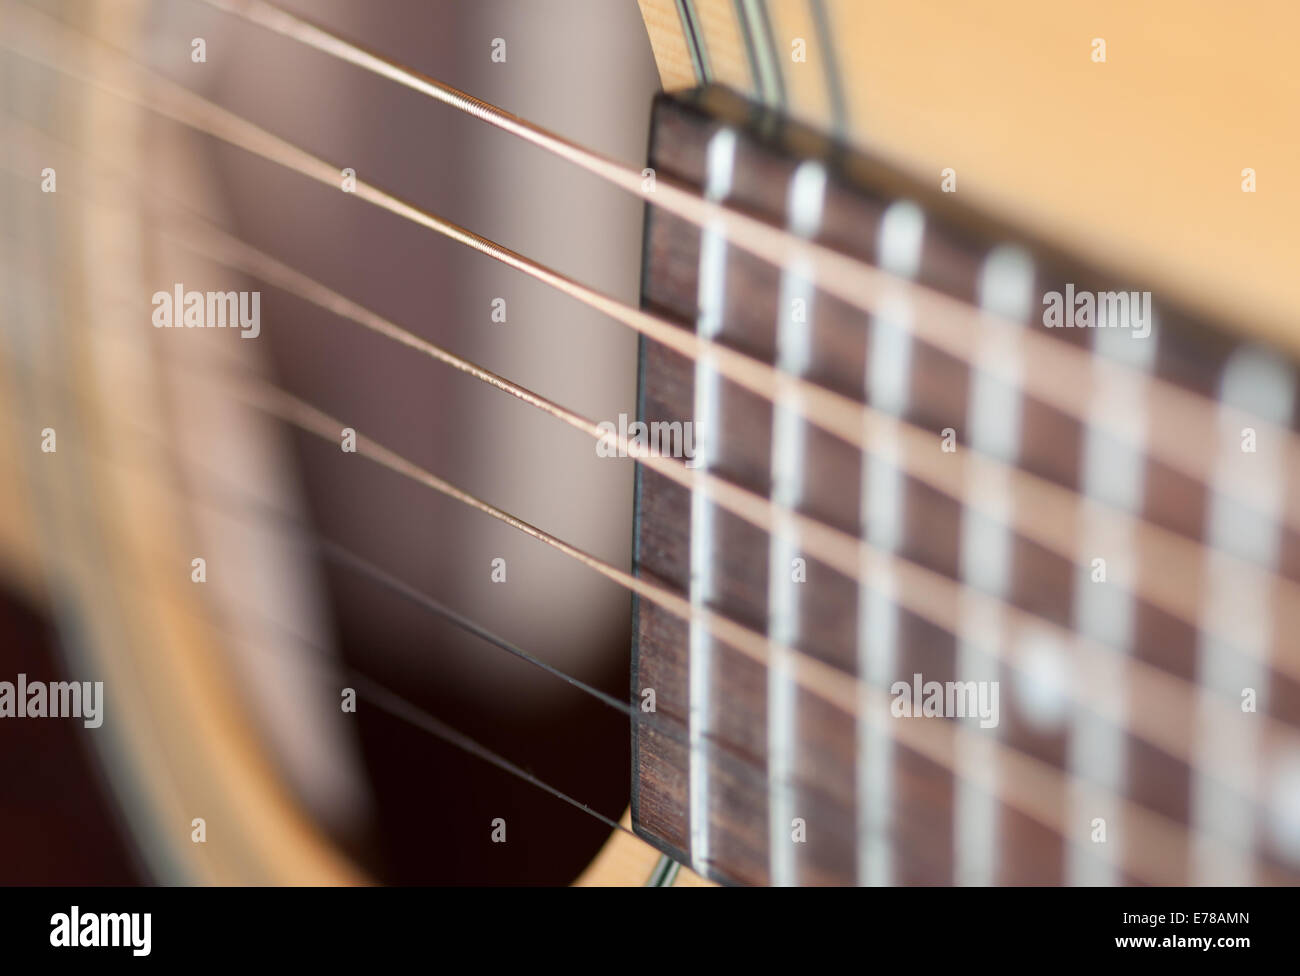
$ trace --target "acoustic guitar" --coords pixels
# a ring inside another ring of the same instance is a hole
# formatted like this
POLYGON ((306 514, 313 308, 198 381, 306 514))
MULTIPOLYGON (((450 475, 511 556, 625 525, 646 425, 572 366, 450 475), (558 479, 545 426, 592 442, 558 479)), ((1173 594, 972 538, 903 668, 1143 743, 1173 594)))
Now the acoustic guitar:
POLYGON ((68 682, 39 707, 79 723, 145 880, 190 883, 525 882, 654 885, 1292 884, 1300 880, 1300 436, 1295 298, 1300 94, 1287 46, 1300 26, 1294 5, 792 0, 315 4, 245 0, 4 2, 1 35, 6 76, 0 562, 8 588, 56 624, 60 673, 0 676, 0 717, 33 716, 39 682, 68 682))

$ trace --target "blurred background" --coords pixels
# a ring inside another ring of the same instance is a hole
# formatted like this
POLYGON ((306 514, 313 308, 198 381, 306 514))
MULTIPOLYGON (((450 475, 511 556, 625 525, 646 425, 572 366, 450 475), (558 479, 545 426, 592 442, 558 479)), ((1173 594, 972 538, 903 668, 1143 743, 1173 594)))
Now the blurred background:
MULTIPOLYGON (((362 672, 610 817, 621 816, 630 787, 627 718, 457 628, 356 570, 322 560, 294 535, 317 533, 573 675, 626 698, 630 639, 628 595, 549 548, 323 440, 270 424, 201 378, 210 368, 252 370, 440 476, 620 566, 629 564, 632 464, 596 458, 590 440, 518 402, 300 299, 213 263, 155 233, 147 209, 187 206, 247 242, 413 332, 595 419, 635 411, 635 336, 547 288, 367 203, 153 115, 85 83, 102 65, 31 26, 45 14, 368 181, 634 304, 638 298, 641 204, 589 176, 411 92, 192 1, 33 2, 6 5, 2 31, 27 54, 0 53, 5 118, 3 351, 5 648, 1 678, 105 680, 106 727, 92 731, 70 721, 0 723, 0 882, 114 883, 151 880, 285 881, 256 860, 258 847, 291 841, 237 824, 299 804, 309 816, 291 835, 309 851, 342 851, 301 860, 300 879, 369 878, 393 882, 568 882, 609 835, 600 822, 362 701, 355 716, 338 708, 348 668, 362 672), (261 291, 261 337, 244 343, 236 332, 152 330, 150 296, 181 281, 187 289, 261 291), (229 793, 253 751, 263 767, 242 796, 229 793), (40 453, 40 430, 57 429, 58 453, 40 453), (206 818, 207 844, 191 844, 192 818, 206 818), (44 166, 57 169, 57 193, 41 194, 44 166), (190 581, 192 557, 206 559, 207 583, 190 581), (508 843, 491 843, 492 819, 506 819, 508 843), (216 735, 242 758, 209 753, 216 735), (51 51, 82 79, 41 62, 51 51), (506 582, 491 581, 495 558, 505 559, 506 582), (205 41, 206 62, 192 61, 193 39, 205 41), (505 299, 506 322, 493 322, 494 300, 505 299)), ((656 71, 636 4, 575 0, 451 2, 288 2, 284 6, 356 41, 623 161, 643 160, 656 71)))

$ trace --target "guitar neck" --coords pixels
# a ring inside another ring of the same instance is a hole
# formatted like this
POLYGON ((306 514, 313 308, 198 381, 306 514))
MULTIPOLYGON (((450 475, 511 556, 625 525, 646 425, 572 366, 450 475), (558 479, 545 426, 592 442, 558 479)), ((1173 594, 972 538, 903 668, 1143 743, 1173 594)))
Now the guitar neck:
POLYGON ((1289 467, 1289 431, 1297 428, 1295 366, 1282 355, 1190 312, 1133 278, 1090 266, 905 176, 721 88, 660 99, 655 109, 650 166, 713 197, 888 273, 895 286, 873 313, 824 291, 809 268, 770 266, 715 235, 648 207, 642 301, 709 339, 863 406, 869 438, 855 445, 813 424, 797 392, 773 404, 718 373, 705 354, 692 361, 652 343, 643 344, 641 416, 649 425, 694 422, 704 471, 771 502, 774 522, 760 524, 649 469, 639 476, 636 572, 835 671, 846 687, 862 688, 862 708, 847 708, 656 604, 638 601, 634 692, 654 689, 658 712, 690 733, 676 737, 644 725, 636 733, 634 820, 641 834, 713 878, 750 883, 1212 881, 1298 879, 1262 805, 1300 714, 1293 591, 1300 578, 1300 538, 1283 497, 1263 491, 1242 500, 1228 487, 1277 483, 1289 467), (919 296, 944 296, 968 312, 953 330, 967 339, 966 354, 931 340, 919 296), (799 515, 863 547, 863 564, 846 563, 790 524, 799 515), (1246 450, 1237 413, 1254 417, 1268 444, 1246 450), (1044 367, 1066 367, 1064 384, 1046 380, 1044 367), (1243 605, 1263 623, 1242 630, 1243 605))

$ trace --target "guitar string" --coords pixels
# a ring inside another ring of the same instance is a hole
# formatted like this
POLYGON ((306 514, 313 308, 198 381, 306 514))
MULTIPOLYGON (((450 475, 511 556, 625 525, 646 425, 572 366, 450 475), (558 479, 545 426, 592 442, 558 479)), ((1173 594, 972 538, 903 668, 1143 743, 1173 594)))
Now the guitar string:
MULTIPOLYGON (((589 815, 607 826, 646 843, 635 831, 526 769, 402 696, 375 678, 351 666, 344 666, 344 677, 355 689, 359 696, 406 723, 446 741, 457 748, 508 773, 589 815)), ((274 631, 295 641, 313 654, 306 659, 318 670, 324 671, 325 648, 306 636, 268 617, 240 608, 240 620, 262 631, 274 631)), ((227 636, 263 651, 266 645, 263 639, 253 645, 254 637, 243 629, 232 627, 186 604, 182 609, 227 636)), ((576 684, 578 680, 557 672, 562 678, 576 684)), ((599 698, 604 694, 593 688, 599 698)), ((328 676, 334 676, 334 670, 330 668, 328 676)), ((535 661, 545 667, 544 662, 535 661)))
MULTIPOLYGON (((981 335, 991 330, 1014 330, 1026 353, 1024 373, 1002 369, 998 362, 980 364, 1004 381, 1071 416, 1126 441, 1128 419, 1110 411, 1106 400, 1099 404, 1089 385, 1099 380, 1079 382, 1097 366, 1150 397, 1155 408, 1150 415, 1163 426, 1143 449, 1201 485, 1215 481, 1216 437, 1185 437, 1188 428, 1213 432, 1260 423, 1283 447, 1286 472, 1300 477, 1300 439, 1292 431, 1113 360, 1095 356, 904 277, 898 276, 704 197, 670 178, 657 175, 653 190, 646 187, 640 170, 574 143, 502 109, 369 50, 265 0, 197 0, 203 3, 420 93, 561 158, 697 226, 714 228, 730 243, 780 268, 795 262, 811 264, 818 287, 864 312, 878 313, 890 296, 904 293, 917 312, 908 328, 923 340, 969 364, 981 335)), ((1272 507, 1265 491, 1248 479, 1225 486, 1221 480, 1216 489, 1266 511, 1272 507)), ((1300 497, 1285 499, 1277 517, 1300 532, 1300 497)))
MULTIPOLYGON (((1104 717, 1181 760, 1194 764, 1187 741, 1177 733, 1181 719, 1191 713, 1203 691, 1182 679, 1130 658, 1121 658, 1117 663, 1105 657, 1112 649, 1096 642, 1086 642, 1062 628, 1051 625, 1063 648, 1079 651, 1088 694, 1071 698, 1085 703, 1104 717), (1148 700, 1164 703, 1161 712, 1141 712, 1132 728, 1113 693, 1117 679, 1148 700)), ((876 551, 863 544, 863 552, 879 574, 892 570, 909 581, 899 603, 953 635, 960 631, 960 603, 973 597, 969 587, 893 555, 876 551), (942 595, 942 613, 935 598, 936 590, 942 595)), ((995 658, 1020 669, 1024 666, 992 634, 978 636, 975 643, 995 658)), ((1217 777, 1239 788, 1243 780, 1251 781, 1244 768, 1222 756, 1213 771, 1217 777)), ((1270 717, 1264 717, 1266 739, 1280 748, 1296 741, 1295 732, 1270 717)), ((995 597, 979 594, 973 598, 1000 610, 1010 609, 1009 617, 1015 627, 1028 631, 1032 614, 1005 605, 995 597)), ((664 464, 668 474, 688 472, 676 459, 648 458, 664 464)), ((1227 721, 1229 709, 1225 702, 1218 702, 1217 718, 1227 721)), ((767 501, 751 496, 752 507, 763 513, 767 501)), ((328 292, 323 286, 290 271, 316 288, 328 292)), ((345 299, 331 292, 330 307, 345 299)), ((768 520, 753 522, 770 530, 770 511, 768 520)), ((405 332, 407 344, 422 342, 405 332)), ((862 582, 850 566, 846 574, 862 582)), ((384 323, 390 330, 404 331, 391 323, 384 323)), ((501 381, 492 384, 511 392, 501 381)), ((742 502, 746 493, 736 489, 742 502)), ((1042 633, 1042 624, 1031 625, 1042 633)), ((537 395, 524 391, 526 399, 537 395)), ((290 290, 302 294, 301 286, 290 290)))
POLYGON ((413 725, 439 737, 468 753, 499 768, 585 812, 610 827, 646 843, 635 831, 555 787, 434 716, 367 676, 351 668, 350 679, 358 686, 358 691, 379 707, 413 725))
MULTIPOLYGON (((884 717, 889 705, 882 694, 870 689, 873 700, 866 716, 888 736, 958 776, 975 781, 1006 802, 1068 840, 1059 806, 1050 797, 1062 795, 1063 783, 1076 790, 1081 786, 1097 802, 1116 803, 1134 834, 1139 866, 1118 862, 1118 866, 1137 877, 1152 880, 1176 880, 1189 829, 1183 825, 1092 783, 1082 783, 1036 757, 974 734, 945 720, 898 723, 884 717), (972 754, 978 761, 967 766, 968 773, 959 772, 953 743, 962 740, 963 755, 972 754), (1008 766, 1011 774, 1005 779, 989 780, 989 775, 999 762, 1008 766)), ((334 442, 337 422, 327 418, 323 428, 314 430, 312 420, 323 415, 297 400, 302 412, 282 408, 294 405, 295 399, 258 379, 263 393, 247 397, 244 402, 334 442)), ((410 463, 373 451, 370 444, 358 438, 358 452, 430 487, 436 487, 439 481, 410 463)), ((1222 857, 1226 839, 1212 835, 1203 842, 1222 857)), ((461 492, 459 498, 490 514, 499 511, 461 492)), ((498 515, 517 527, 528 525, 503 512, 498 515)), ((722 634, 718 636, 745 653, 746 647, 722 634)), ((589 556, 581 561, 599 570, 600 562, 589 556)), ((544 533, 534 529, 530 534, 544 542, 544 533)), ((1122 856, 1106 852, 1107 861, 1122 856)), ((653 602, 658 595, 651 591, 646 594, 653 602)), ((551 544, 569 549, 557 540, 551 544)), ((751 634, 761 645, 763 637, 751 634)))
MULTIPOLYGON (((444 740, 459 749, 506 772, 591 816, 605 825, 646 843, 635 831, 543 779, 407 699, 373 677, 351 666, 343 668, 347 680, 355 688, 359 696, 404 722, 444 740)), ((309 638, 265 616, 240 608, 240 620, 263 630, 273 630, 296 641, 315 654, 307 659, 319 670, 324 670, 325 648, 309 638)), ((203 622, 233 639, 252 645, 253 635, 217 620, 186 605, 184 609, 203 622)), ((581 685, 578 681, 556 670, 557 674, 572 684, 581 685)), ((603 701, 604 694, 593 688, 588 691, 603 701)), ((255 650, 265 650, 265 641, 257 641, 255 650)), ((531 661, 550 671, 543 661, 531 661)))
MULTIPOLYGON (((576 808, 603 823, 649 846, 647 841, 630 828, 561 790, 458 729, 444 722, 373 678, 350 667, 347 671, 350 681, 357 687, 358 695, 402 721, 442 739, 465 752, 493 765, 576 808)), ((305 637, 261 617, 267 628, 276 630, 298 641, 308 649, 319 652, 324 650, 305 637)), ((227 630, 235 639, 252 640, 246 635, 234 634, 227 630)), ((704 859, 703 864, 718 865, 715 859, 704 859)))
MULTIPOLYGON (((865 442, 873 437, 880 443, 890 443, 889 437, 880 437, 881 430, 896 429, 903 433, 904 454, 912 459, 912 467, 891 457, 899 466, 931 484, 951 498, 962 499, 967 464, 976 469, 977 478, 1000 469, 993 460, 973 453, 950 464, 920 442, 934 439, 919 429, 909 429, 887 415, 877 416, 862 405, 800 380, 792 380, 772 367, 695 336, 660 319, 601 295, 601 300, 625 313, 614 317, 692 357, 707 349, 731 360, 732 370, 724 360, 720 371, 771 400, 780 396, 782 385, 816 389, 838 410, 833 425, 822 418, 812 418, 865 453, 865 442), (849 436, 845 428, 853 414, 857 414, 856 436, 849 436)), ((1078 557, 1073 541, 1072 492, 1020 471, 1014 481, 1026 503, 1015 508, 1023 514, 1025 534, 1072 562, 1078 557)), ((1156 548, 1162 565, 1171 566, 1171 572, 1155 575, 1149 601, 1200 628, 1203 623, 1199 614, 1199 578, 1194 569, 1200 565, 1183 557, 1192 543, 1179 543, 1177 534, 1154 527, 1138 535, 1141 541, 1156 548)), ((333 185, 335 171, 320 161, 173 84, 164 83, 193 103, 218 112, 228 122, 235 122, 298 158, 291 162, 189 118, 141 101, 138 97, 107 87, 112 93, 178 121, 333 185), (330 173, 328 179, 318 170, 322 168, 330 173)), ((809 536, 816 547, 825 544, 828 564, 852 576, 847 541, 814 525, 809 536)), ((1284 591, 1276 605, 1285 609, 1300 606, 1300 601, 1286 599, 1287 592, 1298 589, 1293 582, 1277 577, 1267 581, 1268 571, 1240 560, 1228 559, 1229 564, 1237 564, 1244 573, 1253 575, 1264 585, 1274 585, 1284 591)), ((1300 674, 1300 658, 1293 654, 1279 654, 1274 665, 1284 672, 1300 674)), ((479 242, 475 249, 499 258, 498 246, 456 227, 457 234, 479 242)), ((378 190, 378 197, 370 199, 391 210, 394 199, 378 190)), ((416 211, 424 224, 441 230, 438 218, 416 211)), ((413 208, 399 203, 397 212, 409 217, 413 208)), ((1252 653, 1268 655, 1268 647, 1250 647, 1252 653)), ((570 287, 590 291, 565 278, 570 287)), ((527 261, 516 254, 510 263, 527 261)), ((582 301, 584 296, 562 288, 582 301)), ((1132 518, 1117 512, 1116 518, 1132 518)), ((1284 609, 1283 616, 1297 611, 1284 609)), ((548 268, 544 273, 558 278, 548 268)), ((93 77, 88 83, 99 84, 93 77)))

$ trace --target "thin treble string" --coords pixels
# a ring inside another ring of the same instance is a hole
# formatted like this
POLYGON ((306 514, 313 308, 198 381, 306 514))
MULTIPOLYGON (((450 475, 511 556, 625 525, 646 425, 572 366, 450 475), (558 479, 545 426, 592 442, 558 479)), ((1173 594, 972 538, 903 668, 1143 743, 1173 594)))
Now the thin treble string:
MULTIPOLYGON (((787 387, 799 393, 800 410, 808 420, 867 454, 867 443, 892 444, 888 431, 898 431, 902 458, 892 448, 879 454, 966 506, 964 481, 1002 470, 998 462, 974 453, 944 461, 933 449, 933 435, 800 378, 791 378, 772 367, 579 284, 472 233, 408 205, 359 181, 356 195, 531 274, 694 360, 704 351, 715 357, 720 373, 772 402, 787 387)), ((137 95, 47 61, 40 61, 129 101, 334 186, 336 172, 326 163, 139 66, 125 63, 184 102, 185 111, 148 104, 137 95)), ((1198 557, 1203 548, 1153 525, 1139 535, 1173 571, 1147 584, 1149 601, 1201 630, 1198 557)), ((1017 528, 1072 564, 1079 558, 1073 534, 1075 497, 1071 492, 1022 471, 1013 477, 1024 518, 1017 528)), ((802 524, 811 546, 823 546, 826 564, 854 578, 865 556, 850 556, 849 545, 863 545, 819 526, 802 524)), ((1265 586, 1278 586, 1281 616, 1300 615, 1300 600, 1286 600, 1287 594, 1300 595, 1300 586, 1232 556, 1227 560, 1265 586)), ((1277 662, 1270 661, 1268 648, 1249 646, 1248 652, 1285 672, 1300 676, 1300 655, 1280 655, 1277 662)), ((1154 723, 1153 730, 1178 747, 1184 745, 1167 727, 1154 723)), ((1142 592, 1121 566, 1117 582, 1136 592, 1142 592)), ((926 616, 927 600, 922 594, 907 608, 926 616)), ((946 585, 937 574, 933 580, 918 580, 917 585, 946 585)), ((1137 528, 1128 512, 1110 509, 1137 528)), ((1223 634, 1229 646, 1236 646, 1231 636, 1223 634)), ((1058 636, 1067 632, 1053 623, 1058 636)))
MULTIPOLYGON (((198 0, 203 3, 425 95, 559 157, 699 227, 711 227, 732 244, 776 266, 811 265, 818 287, 867 313, 879 313, 891 296, 904 292, 916 313, 906 328, 925 341, 970 365, 974 346, 986 331, 1013 329, 1026 351, 1026 367, 1023 374, 996 360, 980 367, 1086 424, 1105 429, 1127 443, 1127 421, 1112 404, 1135 402, 1131 396, 1097 400, 1089 387, 1104 372, 1110 389, 1118 381, 1150 396, 1169 436, 1150 439, 1146 452, 1203 485, 1215 479, 1215 452, 1202 450, 1222 427, 1263 426, 1284 446, 1285 470, 1300 476, 1300 439, 1290 430, 1111 359, 1099 358, 902 276, 898 276, 707 198, 665 176, 656 176, 653 190, 647 187, 640 170, 586 148, 478 98, 400 64, 264 0, 198 0), (1185 437, 1188 429, 1211 432, 1204 437, 1185 437)), ((1215 487, 1266 512, 1271 506, 1267 489, 1250 480, 1215 487)), ((1300 493, 1283 500, 1282 520, 1300 532, 1300 493)))
MULTIPOLYGON (((672 322, 622 302, 357 179, 355 195, 532 276, 693 360, 706 351, 726 378, 772 402, 786 385, 800 396, 803 417, 859 450, 865 450, 862 404, 802 378, 791 378, 762 362, 675 326, 672 322)), ((1106 429, 1126 444, 1130 436, 1125 417, 1108 426, 1087 386, 1095 377, 1079 384, 1079 369, 1095 360, 1066 344, 1049 339, 942 294, 921 289, 910 294, 917 311, 912 328, 920 337, 969 364, 978 328, 1016 328, 1018 338, 1047 358, 1021 376, 1006 374, 1000 361, 988 364, 995 374, 1020 389, 1023 380, 1046 384, 1032 389, 1036 396, 1086 424, 1106 429), (954 308, 972 320, 951 323, 954 308), (926 332, 946 328, 946 342, 926 332), (1063 395, 1078 402, 1058 402, 1063 395)), ((56 44, 68 45, 77 37, 83 60, 100 61, 93 49, 109 52, 120 68, 125 66, 184 107, 153 105, 136 93, 67 67, 68 60, 33 54, 25 47, 7 44, 18 56, 33 60, 331 186, 339 184, 337 168, 145 68, 120 50, 55 23, 56 44)), ((1271 430, 1276 425, 1226 405, 1218 404, 1110 360, 1096 359, 1094 363, 1137 385, 1135 396, 1149 393, 1178 435, 1150 440, 1151 454, 1202 484, 1208 483, 1212 460, 1199 455, 1200 444, 1213 438, 1187 438, 1184 431, 1237 418, 1271 430), (1186 448, 1197 454, 1196 463, 1160 453, 1167 448, 1175 453, 1186 448)), ((878 301, 864 303, 863 295, 880 289, 878 279, 889 282, 889 296, 918 285, 730 210, 682 191, 702 208, 699 219, 718 219, 720 229, 739 221, 734 243, 745 248, 766 233, 786 242, 790 253, 758 255, 778 264, 804 256, 815 262, 819 254, 835 268, 838 262, 865 278, 844 294, 827 290, 868 311, 876 310, 878 301)), ((1216 489, 1231 497, 1254 494, 1247 502, 1258 508, 1268 506, 1267 485, 1236 479, 1231 485, 1216 481, 1216 489)), ((1300 451, 1291 432, 1278 428, 1292 466, 1300 473, 1300 451)), ((1286 498, 1282 513, 1300 532, 1300 499, 1286 498)), ((26 25, 29 31, 51 33, 47 18, 38 17, 26 25)), ((482 112, 497 110, 461 92, 456 95, 477 104, 482 112)), ((1103 412, 1120 397, 1100 401, 1103 412)), ((291 15, 264 4, 267 9, 296 21, 291 15)), ((312 37, 321 30, 306 24, 312 37)))
POLYGON ((509 773, 514 776, 583 811, 610 827, 646 843, 636 832, 546 782, 539 777, 492 750, 410 702, 368 676, 350 668, 350 679, 357 687, 358 693, 382 709, 406 722, 441 738, 460 749, 509 773))
MULTIPOLYGON (((686 720, 665 712, 644 713, 635 703, 619 699, 545 661, 473 620, 455 611, 380 567, 332 540, 307 540, 328 559, 374 581, 385 588, 483 641, 553 676, 626 716, 638 727, 662 735, 686 747, 690 742, 686 720)), ((733 748, 735 744, 717 735, 708 735, 706 739, 706 751, 712 763, 738 774, 752 785, 765 789, 769 780, 765 758, 757 760, 733 748)), ((797 785, 815 787, 815 783, 800 776, 791 776, 786 782, 797 785)))
MULTIPOLYGON (((1198 690, 1183 679, 1126 656, 1116 662, 1112 647, 1089 641, 1045 621, 1034 621, 1034 616, 894 555, 854 541, 871 570, 870 578, 889 572, 905 583, 893 596, 899 603, 948 632, 958 635, 962 601, 979 600, 1004 613, 1018 631, 1055 636, 1066 650, 1076 650, 1084 680, 1084 695, 1074 696, 1108 720, 1193 766, 1197 761, 1185 739, 1177 733, 1181 722, 1196 707, 1198 690), (1144 700, 1160 703, 1161 707, 1131 719, 1114 694, 1117 685, 1129 687, 1144 700)), ((1241 765, 1221 756, 1211 772, 1238 789, 1258 791, 1241 765)), ((974 642, 992 656, 1016 668, 1021 666, 1015 651, 1007 651, 992 632, 975 635, 974 642)), ((1268 740, 1279 748, 1297 744, 1295 732, 1273 718, 1264 719, 1268 740)), ((1230 714, 1227 704, 1219 700, 1209 718, 1226 721, 1230 714)), ((676 459, 662 459, 671 470, 686 471, 676 459)), ((328 292, 328 288, 291 271, 316 289, 328 292)), ((423 341, 405 332, 410 344, 423 341)), ((850 567, 849 575, 856 579, 859 568, 850 567)), ((389 328, 403 334, 401 328, 385 322, 389 328)), ((339 302, 348 302, 336 294, 332 297, 339 302)))

